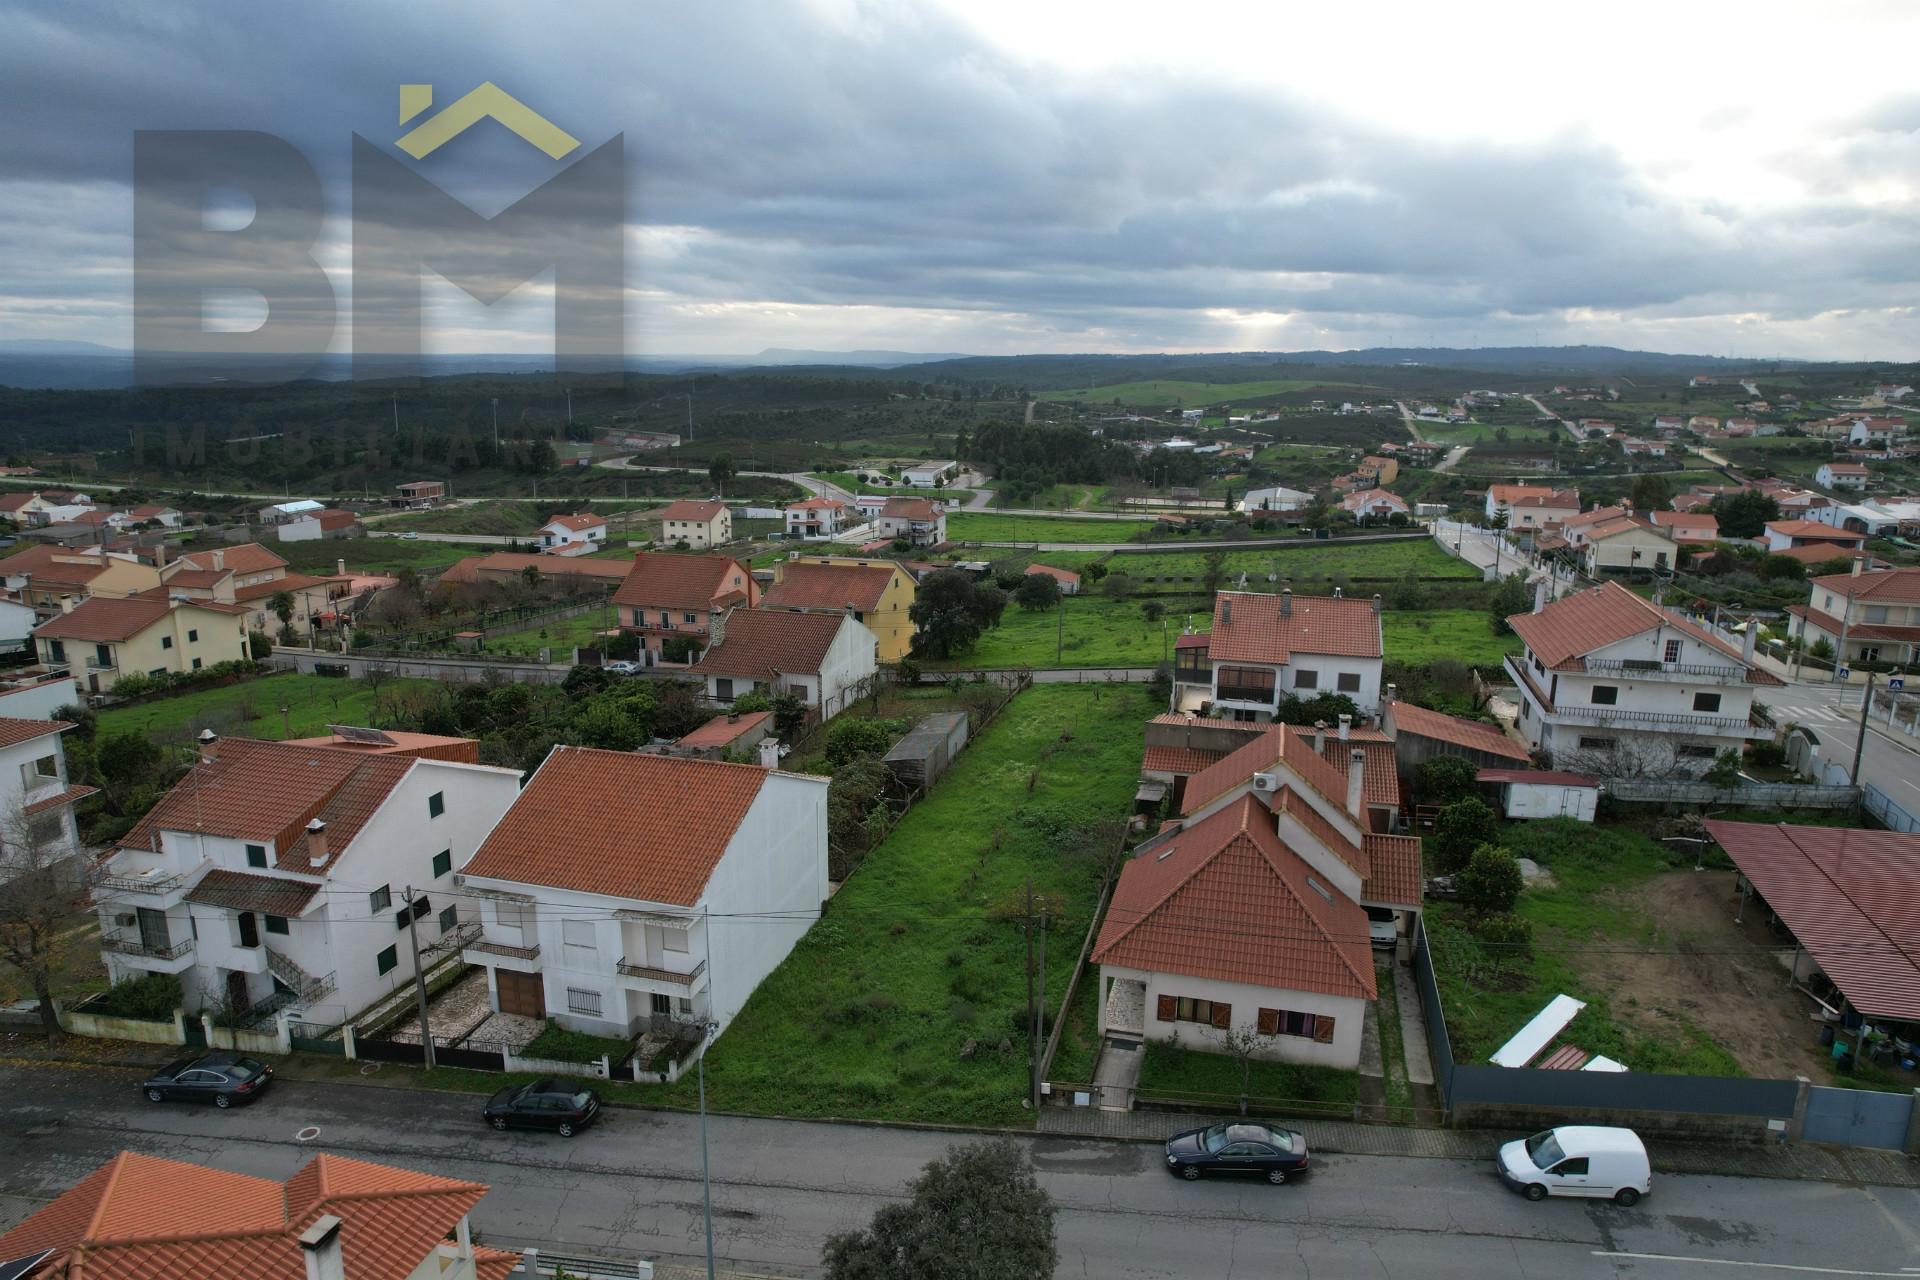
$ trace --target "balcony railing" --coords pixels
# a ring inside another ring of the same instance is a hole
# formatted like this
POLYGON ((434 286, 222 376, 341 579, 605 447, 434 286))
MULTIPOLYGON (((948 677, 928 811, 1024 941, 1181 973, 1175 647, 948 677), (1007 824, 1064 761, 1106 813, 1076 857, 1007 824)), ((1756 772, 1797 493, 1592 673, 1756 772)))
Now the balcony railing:
POLYGON ((1210 665, 1201 663, 1177 663, 1174 670, 1174 679, 1179 683, 1210 685, 1212 680, 1212 669, 1210 665))
POLYGON ((1588 674, 1613 674, 1629 679, 1648 679, 1684 682, 1700 680, 1750 682, 1752 678, 1749 669, 1740 666, 1657 662, 1649 660, 1595 659, 1590 657, 1583 663, 1588 674))
POLYGON ((159 895, 171 892, 183 886, 192 874, 186 872, 167 875, 156 873, 150 875, 128 874, 114 870, 110 864, 103 864, 89 873, 88 882, 92 888, 114 892, 133 892, 159 895))
POLYGON ((704 959, 697 963, 691 971, 683 972, 633 964, 624 958, 616 964, 617 971, 623 976, 654 981, 691 988, 707 967, 704 959))
POLYGON ((521 960, 530 960, 537 959, 540 953, 540 947, 536 944, 532 946, 516 946, 480 938, 467 942, 462 950, 498 955, 521 960))
POLYGON ((1266 687, 1222 684, 1217 687, 1215 694, 1216 700, 1251 701, 1270 705, 1276 703, 1276 690, 1274 686, 1266 687))
POLYGON ((1548 714, 1557 719, 1602 724, 1617 724, 1627 728, 1639 725, 1708 731, 1749 728, 1750 720, 1743 718, 1717 715, 1653 712, 1605 706, 1574 707, 1560 705, 1549 710, 1548 714))
POLYGON ((104 934, 100 937, 102 950, 118 954, 165 960, 174 960, 194 951, 194 939, 188 938, 163 946, 150 943, 139 936, 104 934))

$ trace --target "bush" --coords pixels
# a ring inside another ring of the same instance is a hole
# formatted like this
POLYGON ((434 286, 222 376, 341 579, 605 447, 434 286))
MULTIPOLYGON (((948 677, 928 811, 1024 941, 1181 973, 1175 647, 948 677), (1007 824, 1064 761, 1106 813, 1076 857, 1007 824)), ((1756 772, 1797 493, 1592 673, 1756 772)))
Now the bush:
POLYGON ((248 648, 249 656, 256 661, 263 660, 270 656, 272 649, 272 642, 265 633, 258 631, 248 631, 248 648))
POLYGON ((1775 741, 1761 741, 1751 744, 1748 750, 1748 761, 1751 766, 1757 768, 1770 768, 1782 766, 1785 761, 1785 748, 1775 741))
POLYGON ((1470 930, 1483 947, 1492 953, 1492 958, 1498 967, 1523 961, 1530 957, 1533 934, 1532 924, 1524 917, 1510 913, 1499 913, 1472 917, 1469 922, 1470 930))
POLYGON ((1477 782, 1478 766, 1464 756, 1436 756, 1420 766, 1417 776, 1417 792, 1423 804, 1447 805, 1463 799, 1477 798, 1477 782))
POLYGON ((1503 846, 1487 843, 1475 848, 1466 864, 1455 877, 1461 901, 1468 910, 1477 914, 1496 915, 1511 913, 1523 887, 1523 879, 1518 860, 1512 852, 1503 846))
POLYGON ((183 990, 179 978, 174 974, 151 973, 139 978, 118 983, 88 1005, 86 1012, 145 1020, 166 1020, 183 1005, 183 990))
POLYGON ((736 712, 743 714, 764 712, 772 710, 772 703, 764 693, 757 690, 736 697, 731 708, 736 712))
POLYGON ((1481 845, 1496 842, 1499 832, 1498 821, 1494 811, 1478 799, 1469 798, 1456 801, 1442 808, 1437 816, 1435 830, 1435 849, 1440 871, 1444 873, 1457 873, 1467 865, 1475 849, 1481 845))
POLYGON ((604 1056, 615 1062, 626 1056, 627 1041, 568 1030, 550 1019, 541 1033, 517 1052, 525 1057, 575 1063, 594 1063, 604 1056))
POLYGON ((830 767, 837 768, 859 755, 881 756, 888 750, 901 726, 898 722, 889 720, 840 718, 827 731, 822 757, 830 767))

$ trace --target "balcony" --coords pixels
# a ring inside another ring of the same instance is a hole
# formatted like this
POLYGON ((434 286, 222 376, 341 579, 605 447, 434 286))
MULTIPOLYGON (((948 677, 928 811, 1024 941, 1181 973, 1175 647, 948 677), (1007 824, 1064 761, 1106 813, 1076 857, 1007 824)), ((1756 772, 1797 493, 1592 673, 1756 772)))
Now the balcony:
POLYGON ((183 893, 197 881, 202 868, 198 865, 183 872, 173 872, 163 866, 134 871, 118 868, 113 861, 98 864, 88 875, 88 884, 97 896, 147 895, 156 900, 149 904, 160 910, 178 900, 176 895, 183 893))
POLYGON ((673 987, 690 993, 695 989, 706 968, 706 963, 703 958, 690 971, 684 972, 634 964, 624 958, 615 965, 618 972, 622 977, 673 987))
POLYGON ((1212 685, 1212 668, 1210 664, 1202 662, 1178 662, 1174 669, 1174 678, 1177 683, 1187 684, 1212 685))
POLYGON ((1227 684, 1221 684, 1215 689, 1215 701, 1232 701, 1257 703, 1269 707, 1276 705, 1276 686, 1265 687, 1227 684))
POLYGON ((1586 674, 1616 675, 1624 679, 1669 681, 1679 683, 1752 683, 1753 678, 1749 669, 1732 665, 1666 663, 1649 660, 1585 659, 1586 674))
POLYGON ((462 959, 467 963, 528 973, 539 972, 538 962, 541 948, 537 945, 529 946, 513 945, 480 937, 465 943, 462 949, 462 959))
POLYGON ((116 954, 171 961, 193 953, 195 944, 192 938, 166 944, 158 944, 147 941, 138 935, 101 934, 101 949, 116 954))

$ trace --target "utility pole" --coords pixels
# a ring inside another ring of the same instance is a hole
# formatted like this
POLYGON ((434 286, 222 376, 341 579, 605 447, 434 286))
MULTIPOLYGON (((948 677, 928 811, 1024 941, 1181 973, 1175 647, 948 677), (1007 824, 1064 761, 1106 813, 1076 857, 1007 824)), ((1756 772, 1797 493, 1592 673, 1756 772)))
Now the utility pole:
MULTIPOLYGON (((710 1015, 704 1024, 707 1044, 703 1046, 697 1065, 701 1139, 706 1255, 708 1280, 715 1280, 715 1264, 712 1217, 710 1171, 704 1089, 704 1058, 706 1048, 710 1046, 716 1026, 710 1015)), ((710 906, 702 905, 704 948, 709 965, 708 990, 712 992, 711 959, 714 952, 711 935, 710 906)))
POLYGON ((1854 595, 1850 591, 1846 598, 1846 606, 1842 618, 1842 629, 1834 655, 1831 680, 1835 682, 1840 681, 1839 672, 1845 665, 1848 639, 1854 595))
POLYGON ((396 440, 400 434, 400 425, 398 416, 397 401, 397 392, 392 395, 392 406, 395 434, 396 432, 396 440))
POLYGON ((1860 770, 1862 764, 1875 680, 1875 673, 1869 672, 1863 694, 1861 713, 1851 776, 1852 784, 1857 787, 1862 786, 1860 779, 1860 770))
POLYGON ((283 719, 283 740, 291 739, 290 720, 290 705, 283 705, 280 709, 283 719))
POLYGON ((428 995, 421 964, 421 953, 418 945, 416 916, 412 908, 415 900, 415 890, 409 885, 403 890, 403 900, 407 908, 408 927, 417 997, 425 1067, 430 1070, 436 1066, 434 1046, 429 1021, 428 995))
POLYGON ((1034 1063, 1031 1092, 1033 1109, 1036 1115, 1041 1104, 1041 1071, 1045 1055, 1046 1023, 1045 1018, 1046 1002, 1045 962, 1048 920, 1047 913, 1043 910, 1039 918, 1039 952, 1037 969, 1038 999, 1036 1003, 1036 1034, 1034 1044, 1034 1063))
POLYGON ((571 392, 570 388, 565 388, 564 391, 566 397, 567 409, 567 423, 570 430, 573 425, 573 412, 571 402, 571 392))
POLYGON ((1036 1100, 1038 1091, 1037 1076, 1038 1054, 1035 1044, 1034 1021, 1035 998, 1033 886, 1030 876, 1026 884, 1026 938, 1027 1016, 1029 1035, 1029 1071, 1030 1093, 1036 1100))
POLYGON ((493 445, 496 457, 494 462, 498 463, 499 446, 498 423, 498 415, 497 411, 498 399, 496 397, 491 399, 492 411, 492 423, 493 445))

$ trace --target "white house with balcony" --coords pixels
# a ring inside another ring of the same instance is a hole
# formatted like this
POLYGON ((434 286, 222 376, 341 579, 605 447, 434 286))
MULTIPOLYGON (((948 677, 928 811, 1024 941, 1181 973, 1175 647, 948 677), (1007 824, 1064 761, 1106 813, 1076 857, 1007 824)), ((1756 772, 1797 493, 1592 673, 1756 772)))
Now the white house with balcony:
POLYGON ((52 874, 77 886, 83 869, 77 864, 84 851, 80 844, 71 807, 97 789, 70 783, 61 737, 73 724, 45 719, 0 717, 0 893, 6 892, 5 886, 23 875, 52 874))
POLYGON ((518 770, 479 765, 474 741, 351 729, 319 742, 272 742, 236 739, 207 743, 202 759, 121 841, 91 877, 108 975, 114 983, 154 971, 178 974, 188 1007, 265 1017, 286 1007, 310 1020, 340 1023, 414 980, 416 936, 427 964, 458 945, 464 910, 452 894, 454 865, 467 860, 518 793, 518 770))
POLYGON ((1364 713, 1379 706, 1383 655, 1380 598, 1297 596, 1288 588, 1277 594, 1219 591, 1210 635, 1182 636, 1176 648, 1174 711, 1209 710, 1214 716, 1245 721, 1271 721, 1286 698, 1335 693, 1350 697, 1364 713))
POLYGON ((827 780, 757 765, 561 746, 553 750, 459 876, 467 901, 479 903, 479 932, 465 943, 465 958, 486 970, 494 1009, 609 1037, 725 1030, 761 981, 784 959, 813 923, 827 897, 827 780))
POLYGON ((1920 658, 1920 568, 1894 568, 1867 572, 1864 556, 1855 558, 1851 574, 1825 575, 1811 579, 1808 604, 1789 606, 1791 634, 1811 647, 1824 640, 1843 662, 1887 662, 1911 664, 1920 658))
POLYGON ((1755 689, 1783 684, 1745 655, 1698 626, 1611 581, 1508 619, 1526 648, 1506 659, 1507 669, 1520 693, 1518 728, 1532 750, 1552 767, 1611 777, 1653 778, 1703 775, 1722 753, 1771 736, 1771 730, 1751 723, 1755 689))

